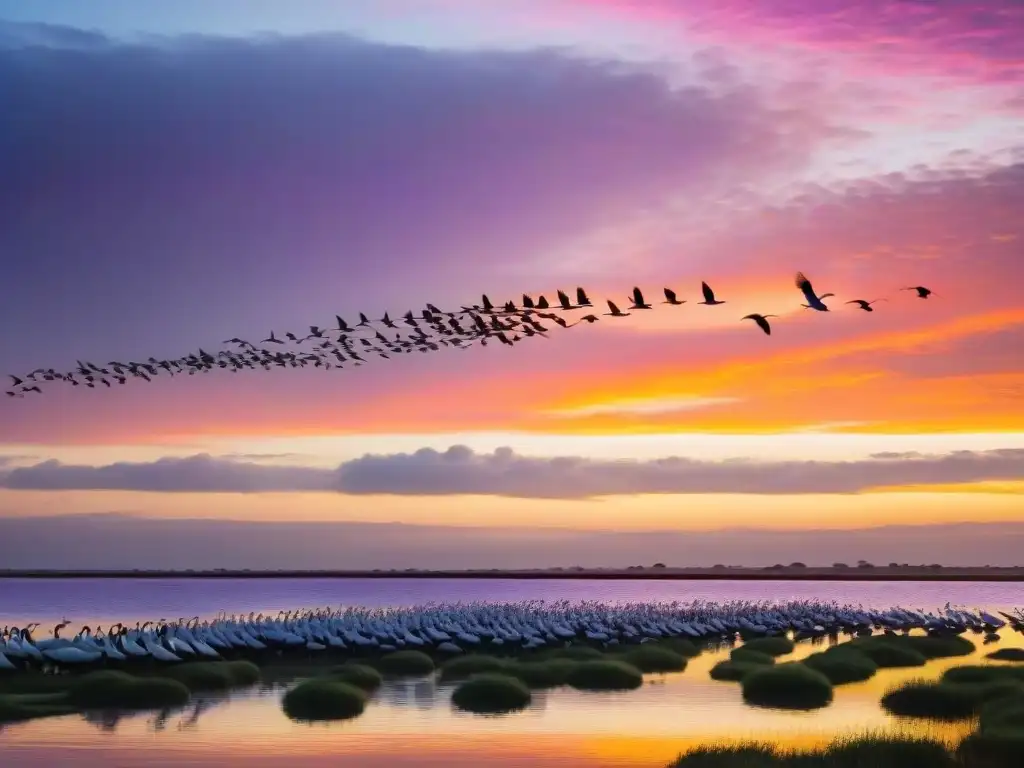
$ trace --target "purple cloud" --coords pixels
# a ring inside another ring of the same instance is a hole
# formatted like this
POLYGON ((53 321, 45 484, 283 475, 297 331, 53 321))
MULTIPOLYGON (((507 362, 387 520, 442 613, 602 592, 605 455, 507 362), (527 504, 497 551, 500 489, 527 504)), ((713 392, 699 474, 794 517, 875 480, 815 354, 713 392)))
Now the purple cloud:
POLYGON ((378 44, 340 35, 238 39, 188 37, 130 44, 72 30, 6 25, 0 44, 0 113, 11 117, 0 122, 0 251, 16 255, 4 279, 19 290, 0 306, 0 324, 24 330, 0 339, 0 357, 14 370, 85 356, 107 359, 166 351, 173 355, 238 334, 267 333, 269 323, 300 326, 354 310, 375 312, 424 302, 455 303, 517 270, 524 290, 534 290, 545 274, 544 253, 568 240, 691 190, 706 196, 804 161, 813 153, 820 121, 776 106, 747 85, 697 82, 676 90, 656 74, 551 50, 447 52, 378 44))
POLYGON ((119 463, 96 467, 68 465, 53 460, 0 472, 0 487, 19 490, 112 490, 169 492, 249 493, 272 492, 339 492, 352 495, 480 495, 522 498, 579 499, 618 495, 734 493, 763 494, 856 493, 880 487, 1024 479, 1024 449, 1003 449, 979 452, 960 451, 942 455, 878 454, 866 459, 850 461, 756 461, 744 459, 710 461, 673 457, 642 461, 563 457, 545 458, 521 456, 508 447, 481 455, 460 444, 442 452, 425 448, 410 454, 368 455, 341 464, 337 468, 287 467, 232 460, 203 454, 182 458, 165 458, 149 463, 119 463))

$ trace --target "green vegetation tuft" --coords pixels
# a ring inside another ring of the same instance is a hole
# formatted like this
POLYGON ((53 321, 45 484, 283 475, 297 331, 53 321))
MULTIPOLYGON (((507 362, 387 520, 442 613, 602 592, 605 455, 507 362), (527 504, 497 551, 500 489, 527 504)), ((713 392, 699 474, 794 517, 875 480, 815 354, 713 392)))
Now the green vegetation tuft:
POLYGON ((738 663, 758 665, 766 666, 775 664, 775 656, 756 650, 741 646, 731 651, 730 656, 730 660, 738 663))
POLYGON ((795 647, 794 643, 789 638, 782 636, 771 636, 769 637, 760 637, 749 640, 742 645, 741 649, 763 653, 775 657, 785 655, 793 652, 795 647))
POLYGON ((620 655, 621 660, 630 664, 645 673, 679 672, 685 670, 687 663, 687 658, 678 653, 667 648, 652 644, 646 644, 630 649, 620 655))
POLYGON ((614 660, 581 661, 568 671, 565 682, 570 686, 579 690, 595 691, 628 690, 639 688, 644 683, 641 671, 634 666, 624 661, 614 660))
POLYGON ((987 654, 985 658, 998 661, 1020 662, 1024 662, 1024 648, 1002 648, 987 654))
POLYGON ((843 646, 837 646, 828 650, 810 655, 800 662, 826 676, 833 685, 840 685, 867 680, 874 676, 878 670, 878 666, 871 658, 857 650, 843 646))
POLYGON ((485 672, 474 675, 460 684, 452 694, 452 702, 458 709, 481 714, 501 714, 521 710, 530 704, 532 697, 530 690, 525 683, 515 677, 493 672, 485 672))
POLYGON ((173 679, 156 677, 150 678, 134 677, 122 672, 105 670, 89 673, 74 680, 67 691, 67 699, 73 706, 83 709, 115 708, 120 709, 146 709, 182 706, 190 700, 190 689, 183 683, 173 679))
POLYGON ((400 650, 385 655, 375 660, 375 665, 385 676, 420 676, 427 675, 433 672, 435 668, 434 663, 430 656, 422 652, 413 650, 400 650))
POLYGON ((287 692, 282 701, 284 712, 290 719, 301 722, 317 722, 348 719, 358 716, 364 711, 367 699, 365 692, 354 685, 329 678, 314 678, 302 682, 287 692))
POLYGON ((520 680, 529 687, 535 689, 555 688, 566 684, 570 673, 578 663, 568 659, 551 659, 540 662, 514 662, 505 667, 504 672, 520 680))
POLYGON ((771 743, 755 743, 733 746, 710 746, 700 747, 679 757, 670 768, 954 768, 957 764, 953 757, 941 743, 926 739, 879 735, 836 740, 824 749, 807 752, 794 752, 782 750, 771 743))
POLYGON ((236 687, 251 685, 260 679, 260 668, 251 662, 241 661, 208 661, 188 662, 168 667, 160 670, 160 676, 179 681, 192 691, 227 690, 236 687))
POLYGON ((453 658, 443 663, 440 669, 439 679, 444 682, 465 679, 475 674, 490 672, 499 672, 507 666, 507 662, 494 656, 478 654, 470 654, 453 658))
POLYGON ((744 700, 753 705, 782 709, 810 710, 826 706, 832 701, 833 695, 832 685, 827 677, 821 673, 799 663, 787 663, 768 667, 763 666, 742 677, 740 681, 744 700))
POLYGON ((893 715, 950 721, 971 719, 979 713, 985 703, 1010 696, 1020 690, 1017 684, 1004 681, 984 683, 958 683, 915 680, 905 683, 887 692, 881 700, 882 707, 893 715))
POLYGON ((748 674, 759 669, 762 669, 767 665, 758 663, 739 662, 731 660, 725 660, 714 665, 710 671, 710 676, 713 680, 736 682, 740 681, 748 674))
POLYGON ((331 668, 325 675, 335 681, 347 683, 367 692, 372 692, 378 689, 383 683, 383 678, 380 672, 372 667, 363 664, 353 663, 348 663, 331 668))
POLYGON ((883 637, 876 636, 856 639, 837 647, 846 647, 857 650, 867 656, 880 668, 904 668, 924 666, 928 660, 926 656, 906 642, 907 638, 901 636, 893 637, 887 636, 883 637))

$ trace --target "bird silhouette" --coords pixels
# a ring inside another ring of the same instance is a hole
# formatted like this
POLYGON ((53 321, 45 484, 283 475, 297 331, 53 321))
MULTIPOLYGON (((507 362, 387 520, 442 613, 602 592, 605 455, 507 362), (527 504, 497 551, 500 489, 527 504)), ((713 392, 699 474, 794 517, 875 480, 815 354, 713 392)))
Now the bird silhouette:
POLYGON ((811 283, 802 272, 797 272, 795 279, 796 287, 801 290, 807 302, 801 306, 819 311, 829 311, 829 308, 823 303, 823 299, 835 295, 831 293, 822 294, 821 296, 816 295, 811 283))
POLYGON ((661 303, 672 305, 682 305, 686 300, 679 300, 675 291, 667 287, 664 289, 665 301, 661 303))
POLYGON ((624 317, 629 315, 630 313, 626 312, 622 312, 620 308, 611 300, 606 300, 608 307, 610 311, 604 315, 608 316, 617 317, 624 317))
POLYGON ((921 286, 904 287, 902 290, 906 290, 915 291, 918 297, 922 299, 927 299, 934 292, 927 287, 921 286))
POLYGON ((714 292, 706 282, 702 282, 702 291, 704 300, 697 303, 705 305, 719 305, 727 302, 716 299, 714 292))
POLYGON ((638 287, 634 287, 631 300, 632 301, 631 310, 644 310, 653 308, 651 304, 645 302, 641 289, 638 287))
POLYGON ((885 299, 879 299, 868 301, 861 299, 850 300, 844 303, 847 304, 856 304, 863 310, 869 312, 874 312, 872 305, 880 301, 885 301, 885 299))
POLYGON ((767 318, 772 317, 778 317, 772 314, 764 315, 756 313, 752 313, 743 317, 744 320, 753 320, 761 329, 766 335, 771 335, 772 331, 767 318))

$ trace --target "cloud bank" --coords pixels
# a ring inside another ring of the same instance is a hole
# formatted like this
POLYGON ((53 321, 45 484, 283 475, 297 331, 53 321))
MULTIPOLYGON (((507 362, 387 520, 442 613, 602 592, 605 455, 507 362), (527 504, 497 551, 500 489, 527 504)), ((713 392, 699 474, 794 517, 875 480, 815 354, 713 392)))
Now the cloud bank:
POLYGON ((500 448, 491 453, 478 453, 458 444, 443 452, 425 448, 413 453, 365 456, 340 464, 336 469, 269 465, 201 454, 183 458, 165 458, 149 463, 118 463, 102 466, 67 465, 53 460, 0 472, 0 487, 13 490, 104 490, 207 493, 336 492, 351 495, 392 495, 417 496, 474 495, 543 499, 584 499, 620 495, 653 494, 851 494, 884 487, 1024 480, 1024 449, 1003 449, 977 452, 963 451, 940 455, 882 453, 856 461, 755 461, 744 459, 708 461, 676 457, 642 461, 562 457, 544 458, 519 455, 510 448, 500 448))

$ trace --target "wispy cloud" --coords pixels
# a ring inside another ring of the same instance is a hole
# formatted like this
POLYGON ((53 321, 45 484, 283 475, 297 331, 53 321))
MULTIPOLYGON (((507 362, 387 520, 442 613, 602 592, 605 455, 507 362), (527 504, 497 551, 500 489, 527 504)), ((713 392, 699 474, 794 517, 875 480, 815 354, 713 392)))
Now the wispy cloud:
POLYGON ((616 401, 573 408, 547 411, 546 413, 552 416, 570 418, 578 418, 590 416, 614 414, 653 415, 701 409, 738 402, 738 398, 724 397, 679 397, 675 398, 663 398, 616 401))

